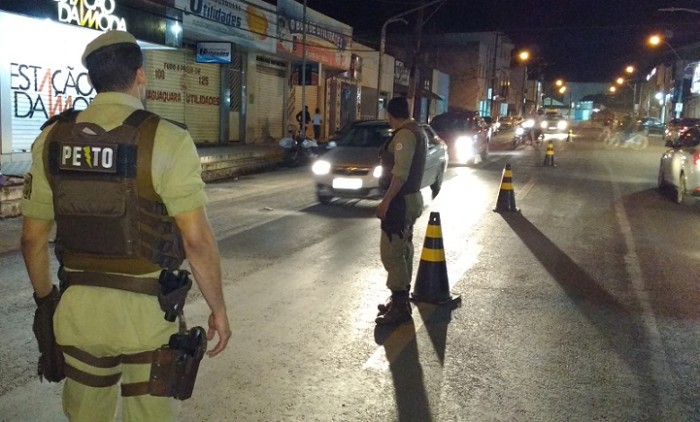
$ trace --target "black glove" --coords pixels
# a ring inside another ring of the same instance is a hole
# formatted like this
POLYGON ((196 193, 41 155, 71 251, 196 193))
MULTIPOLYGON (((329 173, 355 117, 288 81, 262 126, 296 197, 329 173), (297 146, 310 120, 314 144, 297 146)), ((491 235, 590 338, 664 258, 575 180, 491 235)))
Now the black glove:
POLYGON ((391 242, 392 234, 396 234, 401 238, 403 237, 403 233, 406 227, 406 204, 404 195, 398 194, 390 203, 385 217, 381 222, 381 228, 387 235, 391 242))
POLYGON ((33 324, 33 331, 38 343, 40 354, 38 364, 38 374, 41 380, 44 378, 50 382, 59 382, 65 378, 64 369, 65 364, 63 355, 60 348, 57 344, 55 339, 53 327, 53 316, 60 299, 60 293, 57 287, 54 285, 50 294, 42 298, 37 298, 36 294, 33 295, 37 308, 35 312, 33 324))

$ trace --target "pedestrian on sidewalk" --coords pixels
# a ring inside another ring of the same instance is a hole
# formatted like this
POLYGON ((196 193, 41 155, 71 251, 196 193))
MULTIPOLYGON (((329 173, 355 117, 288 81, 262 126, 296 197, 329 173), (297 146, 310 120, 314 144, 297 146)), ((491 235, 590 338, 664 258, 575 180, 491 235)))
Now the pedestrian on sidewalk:
POLYGON ((315 112, 315 113, 312 118, 313 129, 314 133, 314 139, 319 142, 321 135, 321 129, 322 117, 320 113, 320 109, 316 107, 315 112))
POLYGON ((381 325, 407 322, 411 320, 411 306, 409 302, 409 294, 412 277, 412 270, 414 249, 413 242, 413 227, 423 208, 423 200, 420 191, 425 164, 428 140, 419 125, 410 117, 408 103, 404 97, 395 97, 388 102, 387 109, 389 124, 394 131, 392 136, 380 150, 382 173, 379 186, 386 192, 376 211, 376 216, 381 219, 380 257, 387 272, 386 286, 392 293, 387 303, 378 305, 379 313, 375 322, 381 325))
POLYGON ((299 125, 299 129, 302 139, 306 136, 306 130, 311 122, 311 118, 310 113, 306 105, 303 110, 296 114, 296 119, 299 125))
MULTIPOLYGON (((57 383, 65 377, 62 409, 71 422, 113 421, 120 392, 124 421, 176 421, 179 399, 187 399, 189 388, 181 383, 171 386, 160 381, 178 377, 163 357, 177 361, 176 353, 186 353, 184 338, 193 352, 187 365, 198 363, 209 339, 212 343, 210 358, 226 349, 231 333, 223 294, 219 250, 205 211, 206 198, 199 157, 188 131, 142 109, 147 80, 141 50, 132 34, 117 30, 103 33, 87 45, 81 60, 97 93, 88 107, 80 112, 64 113, 47 121, 32 147, 33 164, 26 182, 22 205, 23 223, 21 247, 37 307, 33 327, 39 343, 39 375, 57 383), (210 311, 206 334, 200 326, 187 331, 181 316, 185 298, 191 283, 188 272, 179 269, 185 257, 210 311), (59 263, 60 292, 50 276, 49 236, 56 220, 55 250, 59 263), (166 296, 164 284, 176 290, 166 296), (175 317, 180 316, 182 332, 175 317)), ((187 378, 194 383, 196 368, 187 378)))

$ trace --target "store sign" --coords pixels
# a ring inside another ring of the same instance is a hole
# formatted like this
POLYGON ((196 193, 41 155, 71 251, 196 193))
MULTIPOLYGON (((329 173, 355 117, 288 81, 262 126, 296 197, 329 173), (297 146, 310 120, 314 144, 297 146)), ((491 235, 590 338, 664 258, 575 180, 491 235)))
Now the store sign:
POLYGON ((271 11, 270 5, 261 0, 175 0, 175 7, 185 12, 183 18, 183 25, 190 38, 209 39, 227 39, 227 37, 234 37, 233 43, 249 48, 271 52, 275 52, 274 25, 276 17, 271 11))
POLYGON ((292 0, 277 0, 277 20, 276 24, 277 52, 284 55, 290 55, 297 58, 305 56, 306 60, 321 63, 334 68, 348 70, 351 64, 351 55, 349 50, 352 40, 352 27, 331 18, 311 9, 304 10, 303 5, 292 0), (305 37, 305 45, 302 44, 305 37))
POLYGON ((700 65, 696 65, 694 71, 693 75, 690 89, 691 93, 696 94, 700 94, 700 65))
POLYGON ((116 6, 116 0, 50 0, 56 3, 57 7, 57 18, 59 22, 105 31, 112 30, 127 30, 126 22, 124 18, 114 14, 116 6))
POLYGON ((25 63, 10 62, 10 85, 12 102, 13 118, 20 120, 24 119, 33 120, 40 124, 49 118, 69 108, 85 109, 95 95, 94 89, 89 81, 87 72, 83 69, 71 66, 59 67, 37 62, 25 63))
POLYGON ((196 48, 196 63, 207 63, 230 64, 232 61, 232 47, 231 43, 221 42, 198 42, 196 48))
POLYGON ((395 60, 394 73, 394 83, 398 85, 405 86, 409 86, 410 74, 410 68, 405 67, 404 63, 398 60, 395 60))

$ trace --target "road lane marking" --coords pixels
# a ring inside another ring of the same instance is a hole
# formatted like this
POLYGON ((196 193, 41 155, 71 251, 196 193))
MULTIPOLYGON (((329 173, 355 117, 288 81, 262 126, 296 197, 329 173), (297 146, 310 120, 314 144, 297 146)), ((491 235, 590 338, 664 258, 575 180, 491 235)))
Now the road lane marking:
MULTIPOLYGON (((664 375, 672 373, 663 345, 659 329, 650 301, 646 286, 644 284, 640 259, 636 252, 636 247, 631 226, 624 205, 623 196, 618 182, 612 181, 615 215, 624 239, 627 251, 624 257, 625 267, 630 279, 641 310, 641 323, 647 334, 650 348, 650 356, 660 356, 649 360, 649 364, 652 368, 652 376, 654 383, 660 384, 656 391, 669 392, 676 391, 664 375)), ((668 409, 673 409, 678 403, 669 403, 672 394, 658 394, 663 414, 662 420, 669 420, 673 418, 668 413, 668 409)), ((606 161, 606 168, 610 176, 614 174, 606 161)))
POLYGON ((534 178, 530 178, 530 179, 516 195, 517 195, 518 199, 524 199, 530 191, 534 186, 536 182, 536 178, 532 177, 534 178))

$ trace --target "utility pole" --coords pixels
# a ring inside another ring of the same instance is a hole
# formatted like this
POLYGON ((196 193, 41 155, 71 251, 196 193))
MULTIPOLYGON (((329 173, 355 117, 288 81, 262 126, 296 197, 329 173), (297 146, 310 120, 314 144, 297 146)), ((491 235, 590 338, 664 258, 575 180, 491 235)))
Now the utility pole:
POLYGON ((409 84, 409 88, 408 92, 409 100, 410 115, 417 120, 420 120, 414 114, 416 107, 416 86, 418 82, 417 80, 420 73, 417 67, 418 57, 420 53, 424 12, 423 11, 426 6, 425 0, 421 0, 421 4, 419 12, 418 24, 416 30, 416 46, 412 56, 411 77, 409 84))
POLYGON ((303 6, 302 27, 302 63, 301 76, 302 80, 301 82, 302 90, 301 101, 302 99, 301 112, 301 126, 302 128, 301 139, 306 139, 306 115, 305 108, 306 104, 305 100, 306 74, 306 38, 307 32, 306 28, 307 24, 306 20, 307 14, 307 0, 304 0, 303 6))
MULTIPOLYGON (((385 44, 386 26, 390 23, 398 21, 402 21, 406 24, 405 20, 399 18, 437 3, 443 2, 446 0, 434 0, 426 4, 425 3, 420 6, 401 13, 391 17, 384 23, 382 28, 380 45, 378 69, 377 92, 377 116, 379 116, 379 106, 378 102, 381 95, 382 66, 382 62, 385 44)), ((411 103, 409 100, 409 107, 411 107, 411 103)), ((411 85, 409 81, 409 90, 411 85)), ((421 25, 422 23, 422 15, 421 17, 421 25)))
POLYGON ((489 97, 487 101, 489 116, 494 116, 493 98, 495 94, 496 78, 496 72, 498 49, 498 44, 500 33, 496 31, 495 35, 494 48, 492 64, 490 91, 491 91, 489 97))

